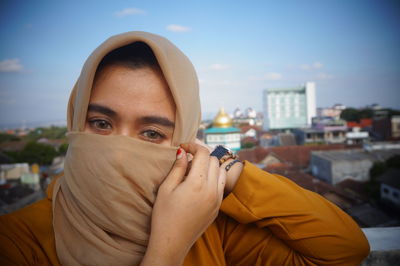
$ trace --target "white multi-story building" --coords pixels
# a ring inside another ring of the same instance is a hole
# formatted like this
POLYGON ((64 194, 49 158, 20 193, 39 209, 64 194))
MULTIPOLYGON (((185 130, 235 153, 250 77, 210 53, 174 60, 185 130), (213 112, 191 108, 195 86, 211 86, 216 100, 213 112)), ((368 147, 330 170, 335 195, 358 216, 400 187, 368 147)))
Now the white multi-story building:
POLYGON ((284 129, 305 127, 311 125, 312 121, 312 117, 316 117, 316 106, 315 83, 311 82, 307 82, 304 86, 289 88, 272 88, 264 90, 263 100, 264 114, 264 127, 266 130, 275 129, 284 129))

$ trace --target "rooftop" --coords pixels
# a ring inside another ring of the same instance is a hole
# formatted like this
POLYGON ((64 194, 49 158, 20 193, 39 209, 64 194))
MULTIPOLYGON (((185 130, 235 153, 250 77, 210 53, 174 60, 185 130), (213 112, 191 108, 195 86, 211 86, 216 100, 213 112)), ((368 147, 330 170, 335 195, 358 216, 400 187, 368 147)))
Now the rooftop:
POLYGON ((266 91, 269 92, 291 92, 295 91, 304 92, 305 90, 305 86, 298 86, 300 87, 284 88, 267 88, 266 91))
POLYGON ((349 148, 343 144, 332 144, 328 145, 323 145, 295 146, 283 146, 273 147, 267 148, 259 147, 252 149, 245 149, 240 151, 238 155, 243 160, 247 160, 253 163, 260 163, 266 156, 270 154, 276 157, 283 163, 288 163, 291 167, 300 168, 304 168, 308 167, 310 160, 312 150, 313 151, 337 150, 349 148))
POLYGON ((240 132, 240 129, 232 127, 218 128, 220 127, 214 127, 204 130, 204 133, 212 134, 225 133, 233 133, 240 132))
POLYGON ((397 154, 400 154, 400 149, 386 150, 377 150, 370 152, 360 149, 348 149, 346 150, 324 151, 313 151, 312 154, 330 161, 358 161, 363 160, 382 161, 387 159, 397 154))
POLYGON ((367 238, 369 242, 371 251, 396 250, 400 250, 400 227, 386 227, 384 228, 378 227, 374 228, 364 228, 362 229, 367 238))

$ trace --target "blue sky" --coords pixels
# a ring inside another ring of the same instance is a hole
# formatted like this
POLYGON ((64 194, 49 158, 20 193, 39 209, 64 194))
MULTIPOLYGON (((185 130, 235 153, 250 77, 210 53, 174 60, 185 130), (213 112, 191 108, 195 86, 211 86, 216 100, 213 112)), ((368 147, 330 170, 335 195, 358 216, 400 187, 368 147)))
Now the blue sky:
POLYGON ((133 30, 149 31, 166 37, 176 44, 193 61, 200 80, 202 107, 205 118, 215 114, 222 105, 230 112, 236 107, 262 109, 262 90, 271 87, 297 86, 308 81, 315 81, 317 88, 317 107, 327 107, 339 102, 348 106, 359 107, 374 103, 387 107, 400 109, 400 7, 399 1, 336 0, 314 1, 124 1, 0 1, 0 125, 64 120, 69 93, 78 76, 83 63, 92 50, 111 35, 133 30))

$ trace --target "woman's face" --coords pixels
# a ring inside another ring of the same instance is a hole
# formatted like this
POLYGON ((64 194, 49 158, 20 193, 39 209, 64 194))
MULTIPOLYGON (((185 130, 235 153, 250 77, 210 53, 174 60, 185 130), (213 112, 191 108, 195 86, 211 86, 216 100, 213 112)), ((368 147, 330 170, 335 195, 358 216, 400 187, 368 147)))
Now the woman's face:
POLYGON ((158 71, 148 67, 137 69, 130 69, 122 66, 112 65, 104 68, 101 72, 97 74, 94 83, 89 104, 85 127, 86 132, 104 135, 122 135, 159 144, 171 146, 175 120, 175 105, 168 86, 162 74, 158 71))

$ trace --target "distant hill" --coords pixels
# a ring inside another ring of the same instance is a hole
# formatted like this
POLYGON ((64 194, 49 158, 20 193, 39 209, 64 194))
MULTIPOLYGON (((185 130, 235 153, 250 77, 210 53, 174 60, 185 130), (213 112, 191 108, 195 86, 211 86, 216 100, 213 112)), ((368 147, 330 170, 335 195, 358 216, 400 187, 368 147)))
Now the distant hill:
POLYGON ((0 130, 14 129, 27 128, 47 127, 54 126, 66 126, 67 124, 66 120, 64 119, 61 119, 57 120, 37 121, 18 122, 12 123, 0 123, 0 130))

